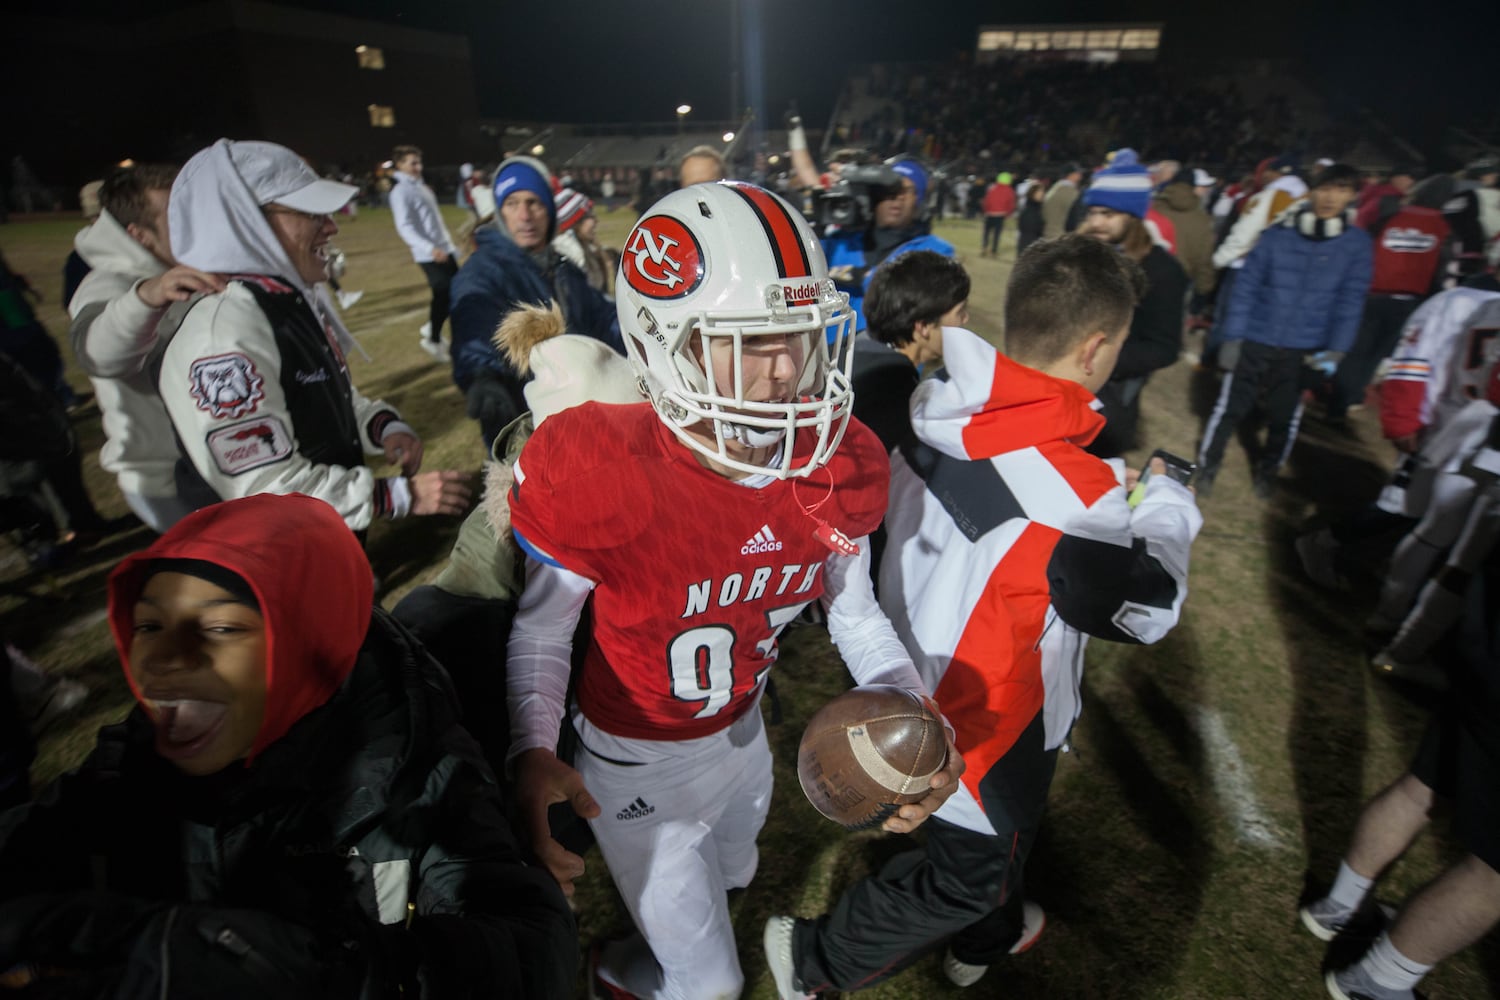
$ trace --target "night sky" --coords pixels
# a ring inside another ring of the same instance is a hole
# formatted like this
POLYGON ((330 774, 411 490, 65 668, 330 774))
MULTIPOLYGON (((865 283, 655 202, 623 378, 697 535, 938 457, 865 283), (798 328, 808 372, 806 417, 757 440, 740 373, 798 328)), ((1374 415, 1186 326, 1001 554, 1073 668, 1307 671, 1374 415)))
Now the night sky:
MULTIPOLYGON (((1494 70, 1500 6, 1496 0, 1444 0, 1426 7, 1406 0, 1369 0, 1360 6, 1290 0, 1266 0, 1234 6, 1221 0, 1108 2, 1097 0, 858 0, 741 0, 743 7, 760 7, 765 105, 774 120, 794 97, 815 125, 825 120, 839 85, 852 65, 871 61, 941 59, 972 48, 976 26, 986 23, 1113 21, 1165 21, 1167 49, 1227 57, 1267 55, 1293 58, 1336 102, 1361 102, 1409 134, 1431 130, 1451 117, 1471 118, 1500 103, 1494 70)), ((563 3, 502 0, 280 0, 291 5, 464 34, 471 41, 481 112, 488 116, 564 122, 669 121, 679 103, 693 104, 695 118, 729 118, 730 0, 572 0, 563 3)), ((188 5, 194 0, 72 0, 70 11, 119 20, 188 5)), ((55 1, 15 0, 6 6, 56 17, 55 1)), ((748 103, 752 73, 748 65, 742 99, 748 103)))

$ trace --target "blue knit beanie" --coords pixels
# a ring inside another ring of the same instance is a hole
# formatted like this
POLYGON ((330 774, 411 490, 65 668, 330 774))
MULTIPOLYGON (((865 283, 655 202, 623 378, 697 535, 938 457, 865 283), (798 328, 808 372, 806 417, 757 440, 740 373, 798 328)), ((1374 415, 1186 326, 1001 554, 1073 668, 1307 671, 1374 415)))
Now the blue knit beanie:
POLYGON ((1149 208, 1153 185, 1147 168, 1140 163, 1136 152, 1132 149, 1124 148, 1115 153, 1108 165, 1095 174, 1090 186, 1083 195, 1084 205, 1089 206, 1100 206, 1144 219, 1149 208))
POLYGON ((928 185, 928 179, 926 171, 915 161, 908 159, 901 159, 889 164, 891 169, 914 185, 918 204, 924 203, 928 185))
POLYGON ((550 170, 540 161, 530 156, 513 156, 502 162, 495 175, 494 189, 495 203, 497 210, 502 206, 507 196, 518 191, 530 191, 546 206, 548 216, 548 241, 556 232, 556 208, 550 170))

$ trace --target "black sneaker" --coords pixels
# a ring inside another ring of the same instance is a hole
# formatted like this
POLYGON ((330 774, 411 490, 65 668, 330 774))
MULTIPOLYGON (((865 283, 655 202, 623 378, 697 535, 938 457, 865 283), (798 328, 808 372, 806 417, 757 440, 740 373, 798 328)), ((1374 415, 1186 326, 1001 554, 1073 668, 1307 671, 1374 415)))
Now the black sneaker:
POLYGON ((1377 937, 1396 913, 1391 907, 1373 902, 1369 899, 1357 909, 1352 910, 1339 906, 1326 896, 1306 904, 1299 909, 1299 916, 1304 927, 1318 939, 1327 942, 1343 937, 1370 939, 1377 937))

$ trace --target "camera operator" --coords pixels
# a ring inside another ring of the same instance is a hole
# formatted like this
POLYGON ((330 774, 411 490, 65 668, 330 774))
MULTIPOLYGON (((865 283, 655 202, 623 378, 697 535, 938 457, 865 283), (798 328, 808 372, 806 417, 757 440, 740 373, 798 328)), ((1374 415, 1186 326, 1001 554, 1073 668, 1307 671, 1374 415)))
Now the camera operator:
POLYGON ((809 151, 802 119, 794 101, 785 116, 792 179, 813 196, 804 203, 804 212, 820 237, 831 276, 841 291, 847 292, 856 315, 855 333, 867 328, 861 307, 872 273, 885 261, 912 250, 929 250, 950 258, 957 256, 954 246, 931 234, 931 222, 925 211, 930 177, 917 161, 902 157, 872 166, 850 161, 849 150, 836 155, 828 173, 820 173, 809 151))
POLYGON ((912 159, 898 159, 881 166, 845 168, 839 184, 820 195, 818 222, 831 275, 841 291, 847 292, 858 317, 855 331, 864 329, 866 324, 860 308, 872 274, 885 261, 913 250, 930 250, 950 258, 956 255, 954 246, 931 234, 931 222, 922 208, 925 203, 929 179, 926 170, 912 159), (848 219, 842 225, 838 216, 848 219))

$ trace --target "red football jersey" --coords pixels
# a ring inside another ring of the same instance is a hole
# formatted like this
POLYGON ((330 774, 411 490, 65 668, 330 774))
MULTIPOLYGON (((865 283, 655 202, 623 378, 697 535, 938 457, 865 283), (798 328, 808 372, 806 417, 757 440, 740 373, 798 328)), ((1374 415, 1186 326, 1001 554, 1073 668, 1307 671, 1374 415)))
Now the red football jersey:
MULTIPOLYGON (((806 604, 823 593, 822 567, 831 549, 813 536, 823 521, 853 538, 872 532, 884 515, 889 479, 888 457, 872 432, 852 419, 833 460, 809 478, 749 488, 710 471, 660 421, 648 402, 623 406, 589 403, 560 412, 539 426, 518 459, 510 504, 514 532, 528 550, 592 581, 592 634, 576 692, 584 716, 605 731, 622 737, 669 740, 697 738, 723 729, 748 710, 777 654, 777 636, 806 604)), ((796 454, 813 446, 799 435, 796 454)))

